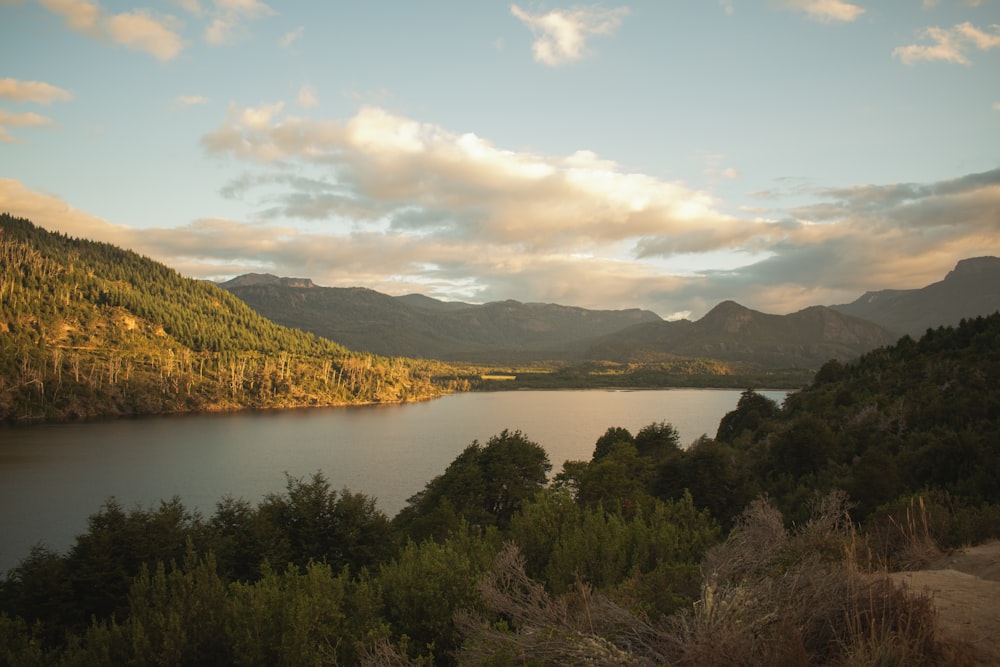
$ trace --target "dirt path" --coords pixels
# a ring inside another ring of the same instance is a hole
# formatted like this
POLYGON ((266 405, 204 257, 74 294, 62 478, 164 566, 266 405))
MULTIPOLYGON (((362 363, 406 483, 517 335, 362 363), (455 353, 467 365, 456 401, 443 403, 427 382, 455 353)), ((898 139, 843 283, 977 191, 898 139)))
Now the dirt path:
POLYGON ((943 632, 971 645, 980 655, 981 665, 1000 665, 1000 539, 985 544, 948 554, 924 570, 895 573, 891 575, 896 581, 903 582, 914 591, 925 591, 933 597, 943 632))

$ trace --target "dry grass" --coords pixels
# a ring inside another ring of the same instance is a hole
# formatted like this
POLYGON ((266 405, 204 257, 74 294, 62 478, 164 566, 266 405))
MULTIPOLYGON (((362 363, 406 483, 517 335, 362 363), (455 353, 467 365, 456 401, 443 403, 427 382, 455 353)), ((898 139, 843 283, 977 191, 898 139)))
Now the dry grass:
POLYGON ((525 562, 514 543, 507 543, 496 559, 493 567, 480 584, 480 593, 485 606, 493 613, 490 617, 469 611, 456 615, 456 623, 466 640, 459 656, 460 664, 477 665, 580 665, 641 667, 662 664, 664 658, 655 645, 661 638, 655 628, 581 583, 573 592, 556 597, 551 596, 542 585, 530 579, 524 571, 525 562))
POLYGON ((942 553, 931 536, 929 516, 923 497, 918 497, 916 501, 911 499, 910 505, 907 507, 904 520, 900 522, 890 515, 889 520, 899 533, 899 547, 895 557, 900 569, 905 570, 920 569, 940 558, 942 553))
MULTIPOLYGON (((669 665, 706 667, 771 665, 782 667, 813 665, 860 666, 946 665, 963 664, 963 648, 940 639, 935 611, 930 599, 891 581, 885 573, 872 574, 870 552, 849 521, 845 496, 834 495, 818 501, 811 520, 797 531, 786 531, 780 513, 762 499, 748 506, 728 541, 710 550, 704 561, 702 595, 691 610, 654 622, 621 607, 583 585, 567 595, 555 597, 524 574, 524 562, 513 543, 506 546, 480 587, 489 614, 465 612, 456 619, 465 639, 460 664, 495 665, 669 665)), ((926 534, 917 513, 908 531, 918 547, 926 534)))

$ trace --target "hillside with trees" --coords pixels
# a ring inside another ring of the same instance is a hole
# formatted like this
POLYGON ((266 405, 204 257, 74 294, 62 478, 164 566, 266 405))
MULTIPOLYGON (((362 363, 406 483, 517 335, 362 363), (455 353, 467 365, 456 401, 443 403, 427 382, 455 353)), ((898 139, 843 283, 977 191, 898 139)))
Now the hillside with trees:
POLYGON ((155 664, 566 665, 989 665, 976 646, 945 632, 929 596, 899 585, 888 570, 920 568, 947 549, 1000 536, 1000 313, 873 351, 851 363, 827 363, 808 386, 779 405, 748 389, 715 434, 683 449, 674 426, 663 420, 635 432, 612 425, 595 443, 590 461, 568 461, 553 479, 546 450, 520 431, 504 431, 484 443, 472 442, 391 520, 365 494, 333 490, 320 472, 307 480, 288 478, 287 489, 256 504, 226 497, 209 518, 188 512, 176 498, 153 508, 124 509, 111 500, 90 518, 88 529, 64 555, 38 546, 0 584, 0 663, 24 665, 155 664))
POLYGON ((0 216, 0 420, 56 419, 209 410, 408 401, 436 396, 465 383, 446 367, 436 363, 355 353, 334 342, 274 324, 225 291, 209 283, 184 278, 170 268, 128 250, 48 232, 27 221, 4 214, 0 216))

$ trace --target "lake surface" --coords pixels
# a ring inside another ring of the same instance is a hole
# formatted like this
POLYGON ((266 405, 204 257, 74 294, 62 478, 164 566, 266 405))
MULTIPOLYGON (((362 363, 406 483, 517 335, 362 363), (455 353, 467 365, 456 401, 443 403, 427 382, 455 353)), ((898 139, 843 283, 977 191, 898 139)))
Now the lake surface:
MULTIPOLYGON (((113 496, 125 507, 150 506, 177 494, 187 507, 210 517, 219 498, 229 495, 257 503, 268 493, 284 491, 287 473, 300 478, 321 470, 335 489, 347 488, 376 498, 380 508, 391 517, 474 440, 484 442, 504 429, 519 430, 546 449, 555 474, 565 460, 590 460, 596 440, 611 426, 622 426, 634 433, 652 422, 668 421, 678 429, 685 447, 702 434, 714 435, 721 417, 736 406, 740 391, 671 389, 630 391, 601 390, 465 393, 413 404, 154 417, 85 423, 0 428, 0 574, 15 565, 38 542, 63 552, 108 497, 113 496)), ((781 403, 787 391, 760 392, 781 403)))

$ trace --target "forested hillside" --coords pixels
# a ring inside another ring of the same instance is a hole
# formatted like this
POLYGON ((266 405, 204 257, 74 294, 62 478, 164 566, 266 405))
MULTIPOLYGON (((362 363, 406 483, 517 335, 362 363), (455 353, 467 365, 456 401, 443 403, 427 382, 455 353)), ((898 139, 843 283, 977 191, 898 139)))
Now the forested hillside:
POLYGON ((176 271, 128 250, 45 231, 28 221, 0 214, 0 420, 83 417, 256 407, 326 405, 418 399, 438 395, 458 379, 433 379, 450 371, 433 363, 356 354, 331 341, 274 324, 216 285, 181 277, 176 271))
POLYGON ((886 568, 917 568, 945 549, 1000 535, 1000 313, 876 350, 849 364, 827 363, 807 388, 778 405, 748 389, 715 435, 682 449, 676 429, 667 421, 649 424, 635 433, 613 425, 596 441, 590 461, 568 461, 552 480, 547 452, 520 431, 504 431, 484 443, 472 442, 391 520, 364 494, 333 490, 320 472, 308 480, 289 478, 286 493, 269 495, 258 504, 226 497, 207 519, 187 511, 176 498, 155 508, 125 510, 112 500, 91 517, 87 531, 65 555, 37 547, 0 585, 0 663, 24 665, 156 664, 567 665, 977 665, 976 647, 944 633, 928 597, 893 583, 886 568))
POLYGON ((898 496, 930 489, 975 505, 1000 503, 1000 354, 1000 313, 962 321, 958 327, 928 330, 918 342, 906 335, 894 346, 875 350, 850 363, 827 362, 806 389, 789 395, 781 409, 750 393, 743 396, 736 411, 723 419, 715 441, 739 452, 739 464, 755 481, 754 491, 765 491, 788 512, 802 512, 803 501, 817 490, 844 489, 855 501, 855 515, 862 518, 898 496))

